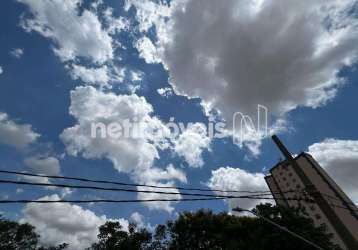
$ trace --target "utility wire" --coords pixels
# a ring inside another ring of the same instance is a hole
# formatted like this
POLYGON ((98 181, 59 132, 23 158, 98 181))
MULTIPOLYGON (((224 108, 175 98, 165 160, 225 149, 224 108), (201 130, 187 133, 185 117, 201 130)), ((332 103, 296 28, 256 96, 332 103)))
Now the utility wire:
POLYGON ((163 189, 174 189, 192 191, 216 192, 237 193, 269 193, 271 192, 266 190, 262 191, 255 191, 233 190, 227 190, 213 189, 191 188, 180 187, 166 186, 149 185, 141 184, 136 184, 120 182, 101 180, 97 180, 85 178, 77 177, 60 176, 54 175, 43 175, 31 173, 20 172, 4 170, 0 170, 0 173, 12 174, 26 176, 38 177, 42 177, 56 179, 73 180, 87 182, 99 183, 106 184, 111 184, 125 186, 141 187, 145 187, 163 189))
MULTIPOLYGON (((71 185, 63 184, 41 183, 36 183, 21 181, 4 180, 0 180, 0 183, 17 184, 21 185, 40 186, 45 186, 56 187, 67 188, 90 189, 98 190, 113 191, 119 191, 137 193, 146 193, 168 195, 182 195, 187 196, 208 197, 212 198, 231 199, 247 199, 270 200, 275 200, 274 198, 268 197, 263 197, 263 195, 267 196, 268 194, 257 194, 237 196, 219 195, 210 194, 194 193, 167 192, 162 191, 140 190, 129 189, 117 188, 107 188, 95 186, 87 186, 71 185)), ((297 199, 285 198, 285 200, 295 200, 295 201, 299 200, 309 202, 313 202, 308 199, 297 199)))
POLYGON ((104 199, 88 200, 61 200, 31 200, 27 199, 13 200, 0 200, 0 203, 128 203, 149 202, 160 202, 191 201, 202 201, 221 200, 225 198, 185 198, 183 199, 142 199, 120 200, 104 199))
POLYGON ((238 207, 239 208, 235 208, 232 210, 240 212, 243 211, 249 212, 258 217, 271 224, 275 226, 281 230, 286 232, 299 239, 316 248, 321 250, 325 250, 313 242, 294 232, 285 227, 280 225, 269 219, 253 211, 247 209, 243 209, 238 207))
MULTIPOLYGON (((108 191, 120 191, 124 192, 143 193, 150 193, 170 195, 175 195, 194 196, 207 197, 234 198, 256 197, 256 196, 261 198, 262 195, 271 195, 269 194, 258 194, 238 196, 220 195, 211 194, 193 193, 168 192, 161 191, 145 190, 128 189, 122 188, 110 188, 95 186, 72 185, 68 184, 64 184, 44 183, 38 183, 23 181, 4 180, 0 180, 0 183, 14 184, 23 185, 37 186, 58 187, 64 188, 85 189, 101 190, 108 191)), ((274 199, 272 198, 266 198, 269 199, 274 199)))
MULTIPOLYGON (((62 179, 75 180, 87 182, 102 183, 108 183, 113 184, 140 187, 175 189, 187 190, 208 191, 224 192, 228 193, 233 192, 249 192, 254 194, 252 195, 239 196, 223 195, 200 194, 194 193, 165 192, 158 191, 144 190, 121 189, 119 188, 107 188, 95 186, 66 185, 64 184, 40 183, 35 183, 22 181, 18 181, 0 180, 0 183, 4 183, 24 185, 47 186, 67 188, 92 189, 98 190, 115 191, 133 192, 150 193, 165 194, 176 195, 187 195, 194 196, 211 197, 217 199, 234 199, 232 198, 263 199, 272 200, 273 198, 261 197, 270 195, 271 196, 270 192, 262 191, 249 191, 227 190, 217 190, 192 188, 170 187, 150 185, 134 184, 125 183, 108 181, 87 179, 83 178, 69 177, 62 176, 44 175, 11 171, 4 170, 0 170, 0 173, 14 174, 17 175, 30 176, 48 178, 62 179)), ((293 198, 282 198, 282 200, 305 201, 311 201, 306 198, 301 199, 293 198)), ((283 192, 285 193, 295 192, 300 193, 304 192, 304 190, 291 190, 283 192)), ((342 206, 331 204, 333 206, 340 208, 349 209, 342 206)), ((281 198, 275 198, 278 199, 279 200, 281 198)))

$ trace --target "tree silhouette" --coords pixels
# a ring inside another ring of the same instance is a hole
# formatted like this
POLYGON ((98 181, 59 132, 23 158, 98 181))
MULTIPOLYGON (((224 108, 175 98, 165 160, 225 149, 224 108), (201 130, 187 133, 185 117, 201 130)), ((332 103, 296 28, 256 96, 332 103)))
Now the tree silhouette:
POLYGON ((128 232, 123 230, 123 229, 119 222, 107 221, 104 225, 100 226, 98 236, 99 242, 94 244, 88 249, 99 250, 103 249, 108 250, 117 250, 134 249, 132 250, 146 249, 147 245, 151 242, 151 234, 145 229, 137 229, 136 224, 129 224, 128 232))
MULTIPOLYGON (((301 240, 290 235, 276 227, 257 217, 243 216, 238 217, 225 213, 216 214, 209 210, 200 210, 196 212, 187 212, 181 213, 175 221, 169 221, 164 225, 158 225, 155 230, 154 234, 150 234, 146 229, 139 229, 132 224, 127 233, 118 222, 108 222, 104 225, 100 227, 99 243, 93 244, 92 249, 101 250, 124 249, 162 250, 166 249, 173 250, 208 249, 225 249, 229 250, 233 249, 258 250, 266 249, 287 250, 316 249, 301 240)), ((302 215, 303 211, 295 209, 289 209, 269 204, 262 204, 255 207, 255 212, 297 233, 315 243, 325 249, 339 249, 339 247, 330 241, 332 236, 326 233, 326 226, 315 227, 312 220, 302 215)))
POLYGON ((39 246, 39 235, 35 233, 33 226, 27 223, 23 224, 17 222, 6 220, 0 216, 0 249, 9 250, 62 250, 66 248, 69 244, 64 243, 58 246, 53 246, 47 247, 39 246))
MULTIPOLYGON (((171 241, 169 242, 168 249, 244 249, 251 250, 268 249, 283 250, 289 249, 293 250, 306 249, 315 249, 303 241, 288 234, 259 218, 244 216, 240 217, 229 215, 226 213, 215 214, 209 210, 200 210, 194 213, 187 212, 180 215, 176 221, 167 223, 167 231, 170 235, 171 241)), ((255 212, 270 219, 275 222, 297 233, 315 243, 325 249, 340 249, 330 241, 332 236, 326 233, 326 226, 315 227, 312 220, 307 217, 302 216, 302 211, 289 209, 268 204, 256 206, 255 212)))
MULTIPOLYGON (((222 249, 229 250, 233 249, 258 250, 267 249, 284 250, 288 249, 293 250, 309 250, 314 249, 305 242, 290 235, 260 218, 247 216, 234 216, 223 212, 216 214, 209 210, 201 210, 194 212, 182 212, 175 221, 169 221, 164 225, 158 225, 153 233, 144 228, 139 228, 134 224, 130 224, 128 229, 124 229, 118 221, 108 221, 103 225, 99 227, 98 242, 93 244, 88 250, 122 250, 126 249, 141 250, 175 250, 208 249, 222 249)), ((255 212, 293 231, 327 250, 337 250, 341 248, 331 242, 332 235, 327 234, 324 224, 316 228, 312 220, 304 215, 304 211, 266 204, 261 204, 255 207, 255 212)), ((43 247, 38 245, 39 237, 35 232, 34 227, 28 224, 21 224, 0 218, 0 249, 13 250, 61 250, 69 246, 65 243, 58 246, 43 247)))

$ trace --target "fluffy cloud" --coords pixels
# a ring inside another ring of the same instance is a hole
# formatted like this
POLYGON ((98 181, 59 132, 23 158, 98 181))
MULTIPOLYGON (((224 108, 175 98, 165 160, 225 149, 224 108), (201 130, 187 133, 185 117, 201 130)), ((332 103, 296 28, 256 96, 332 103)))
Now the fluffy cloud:
MULTIPOLYGON (((239 168, 225 167, 221 167, 216 170, 212 171, 212 175, 208 183, 208 186, 213 189, 230 190, 256 191, 269 191, 266 183, 264 179, 264 174, 260 173, 250 173, 245 170, 239 168)), ((248 209, 255 207, 258 203, 266 203, 270 200, 236 199, 230 199, 227 201, 230 209, 237 207, 248 209)), ((225 195, 239 195, 241 194, 235 193, 225 193, 225 195)), ((219 194, 224 194, 220 192, 219 194)))
POLYGON ((0 76, 3 72, 3 70, 1 66, 0 67, 0 76))
POLYGON ((16 58, 21 58, 24 52, 25 51, 21 48, 15 48, 10 51, 10 55, 16 58))
POLYGON ((103 66, 98 68, 87 68, 83 66, 74 64, 71 68, 71 77, 76 80, 79 79, 85 83, 90 84, 106 85, 110 82, 110 77, 108 69, 106 65, 103 66))
POLYGON ((323 141, 309 146, 309 152, 337 183, 347 194, 354 202, 358 203, 358 187, 357 183, 358 175, 357 167, 358 167, 358 140, 345 140, 331 139, 327 139, 323 141))
POLYGON ((143 58, 148 64, 160 63, 161 61, 159 57, 159 52, 158 52, 156 47, 148 37, 141 37, 135 44, 135 46, 139 52, 139 56, 143 58))
POLYGON ((48 175, 59 175, 60 173, 60 164, 58 159, 54 157, 29 157, 24 160, 24 163, 37 173, 48 175))
MULTIPOLYGON (((104 216, 97 216, 96 214, 77 205, 73 205, 65 203, 49 203, 47 204, 30 204, 26 205, 22 212, 23 216, 20 222, 23 223, 29 223, 36 227, 36 231, 40 236, 40 242, 44 245, 57 245, 65 242, 69 244, 69 249, 74 250, 87 248, 93 243, 97 241, 98 227, 106 222, 107 218, 104 216)), ((41 198, 40 200, 58 200, 61 198, 57 195, 52 195, 41 198)), ((124 219, 118 219, 118 220, 124 228, 128 228, 128 221, 124 219)))
POLYGON ((22 26, 27 32, 34 31, 39 33, 45 37, 52 39, 57 44, 53 51, 64 61, 72 60, 79 56, 88 58, 97 63, 102 63, 113 57, 112 39, 106 30, 104 30, 96 14, 90 11, 85 9, 80 13, 78 8, 82 1, 78 0, 71 0, 67 1, 57 0, 47 0, 43 1, 31 0, 17 0, 27 5, 33 15, 33 17, 22 20, 22 26))
MULTIPOLYGON (((168 18, 172 15, 173 8, 172 8, 167 4, 157 3, 154 1, 129 0, 128 0, 125 0, 125 10, 128 11, 131 7, 135 7, 136 11, 136 17, 139 24, 139 31, 144 32, 149 31, 149 29, 155 26, 157 34, 161 37, 161 40, 163 40, 166 32, 167 32, 166 27, 166 22, 168 18)), ((179 1, 172 1, 170 6, 177 6, 179 1)))
POLYGON ((127 29, 129 24, 128 21, 121 17, 116 18, 116 17, 113 16, 113 8, 108 7, 108 8, 105 9, 103 14, 104 16, 104 18, 108 27, 107 29, 108 33, 112 35, 120 32, 123 30, 127 29))
POLYGON ((155 229, 156 228, 149 223, 145 223, 144 220, 144 216, 141 214, 137 212, 135 212, 131 214, 130 219, 132 221, 140 228, 145 228, 149 230, 150 231, 154 231, 155 229))
POLYGON ((177 9, 172 16, 173 26, 169 25, 170 32, 165 33, 164 39, 168 41, 161 44, 164 48, 162 57, 168 69, 176 92, 193 97, 199 97, 219 109, 226 120, 231 121, 234 112, 239 111, 251 115, 255 113, 257 104, 265 105, 271 114, 280 115, 300 105, 314 107, 321 105, 335 96, 337 86, 342 82, 336 74, 345 65, 350 65, 356 61, 358 37, 357 20, 352 13, 353 2, 333 0, 327 1, 311 1, 309 5, 301 1, 241 1, 189 0, 185 6, 177 9))
POLYGON ((25 147, 31 143, 35 142, 36 140, 40 135, 34 132, 32 129, 31 125, 27 124, 19 124, 9 119, 8 115, 5 113, 1 113, 0 111, 0 143, 8 145, 13 146, 20 149, 25 147))
MULTIPOLYGON (((77 124, 70 128, 65 129, 61 135, 61 138, 65 144, 68 152, 73 155, 81 155, 86 158, 106 158, 110 160, 118 171, 128 173, 133 181, 142 183, 153 184, 160 184, 172 180, 186 181, 185 174, 170 165, 165 169, 158 168, 153 166, 154 162, 159 156, 158 148, 168 148, 168 142, 165 135, 169 133, 169 131, 160 120, 151 115, 153 109, 151 105, 147 103, 144 97, 140 97, 135 94, 127 95, 117 95, 113 93, 105 93, 89 86, 85 87, 77 87, 71 94, 71 99, 70 114, 74 116, 77 120, 77 124), (108 129, 113 123, 122 126, 118 134, 103 133, 109 130, 94 129, 99 124, 107 125, 108 129), (136 124, 136 129, 125 129, 126 124, 136 124), (161 131, 161 133, 155 133, 152 131, 161 131)), ((157 207, 163 205, 166 210, 171 211, 170 207, 161 202, 157 207)), ((149 195, 141 194, 141 198, 149 195)), ((154 203, 148 203, 150 207, 154 203)))
POLYGON ((187 129, 180 134, 178 138, 174 143, 174 150, 177 154, 185 159, 189 166, 194 167, 201 167, 204 163, 202 157, 202 152, 209 147, 211 140, 207 135, 207 131, 205 125, 198 123, 189 125, 187 129))
POLYGON ((159 94, 164 97, 168 97, 172 95, 173 95, 173 90, 171 88, 165 87, 167 88, 163 88, 157 89, 158 94, 159 94))

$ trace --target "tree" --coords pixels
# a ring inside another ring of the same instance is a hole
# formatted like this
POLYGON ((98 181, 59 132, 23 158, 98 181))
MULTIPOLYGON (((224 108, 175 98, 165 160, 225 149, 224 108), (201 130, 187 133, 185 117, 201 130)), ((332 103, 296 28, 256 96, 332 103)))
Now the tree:
POLYGON ((36 249, 38 242, 39 237, 34 231, 34 227, 29 224, 19 224, 19 223, 3 219, 4 218, 0 217, 0 249, 14 250, 21 249, 30 249, 28 250, 36 249))
POLYGON ((132 249, 134 250, 145 249, 151 240, 151 234, 145 229, 137 229, 136 224, 129 224, 128 232, 123 229, 119 222, 107 221, 104 225, 100 226, 99 231, 98 237, 99 241, 98 243, 94 243, 89 249, 98 250, 119 250, 132 249))
MULTIPOLYGON (((309 250, 314 248, 301 240, 294 237, 261 219, 256 217, 242 216, 238 217, 224 213, 215 214, 209 210, 200 210, 196 212, 187 212, 181 213, 175 221, 169 221, 164 225, 158 225, 153 235, 144 229, 138 229, 135 225, 131 225, 128 232, 124 231, 118 222, 108 222, 104 225, 100 227, 99 242, 93 245, 91 249, 98 250, 126 249, 161 250, 220 249, 225 249, 229 250, 233 249, 258 250, 267 249, 284 250, 288 249, 293 250, 298 250, 305 249, 309 250)), ((303 211, 299 210, 289 209, 269 204, 262 204, 255 207, 255 212, 295 232, 312 241, 324 249, 340 249, 330 241, 332 236, 326 233, 325 226, 315 227, 312 220, 307 217, 301 216, 303 211)))
MULTIPOLYGON (((303 241, 292 236, 274 226, 259 218, 246 216, 238 217, 224 213, 216 214, 208 210, 200 210, 194 213, 187 212, 180 215, 176 221, 167 223, 167 230, 171 238, 168 247, 170 249, 244 249, 252 250, 267 249, 281 250, 286 249, 296 250, 303 249, 315 249, 303 241)), ((307 217, 302 216, 302 210, 294 210, 269 204, 261 205, 256 206, 255 212, 261 215, 295 232, 312 241, 324 249, 339 249, 338 246, 331 242, 332 235, 327 234, 325 226, 315 227, 312 220, 307 217)))
POLYGON ((45 247, 39 246, 39 235, 35 233, 35 227, 27 223, 21 224, 17 222, 6 220, 0 216, 0 249, 13 250, 20 250, 24 249, 29 250, 63 250, 69 245, 65 243, 55 247, 51 246, 49 247, 45 247))

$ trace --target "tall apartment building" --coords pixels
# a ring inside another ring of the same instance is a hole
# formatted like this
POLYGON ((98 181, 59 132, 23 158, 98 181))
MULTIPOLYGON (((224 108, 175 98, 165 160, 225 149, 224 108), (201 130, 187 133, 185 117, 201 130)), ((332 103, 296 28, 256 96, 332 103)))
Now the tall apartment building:
POLYGON ((276 136, 272 137, 281 151, 285 155, 286 159, 275 165, 270 171, 270 175, 266 176, 265 179, 275 199, 277 204, 290 207, 300 207, 304 209, 309 217, 313 220, 315 225, 325 224, 328 231, 333 234, 333 241, 338 244, 341 248, 351 250, 358 249, 358 211, 357 207, 353 202, 315 160, 312 156, 306 153, 302 153, 293 158, 292 156, 276 136))

